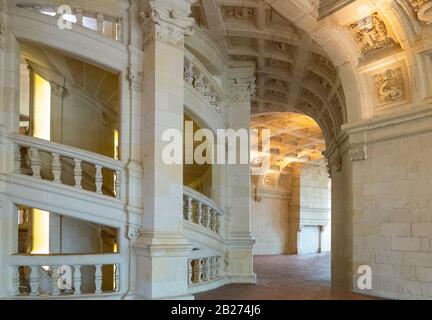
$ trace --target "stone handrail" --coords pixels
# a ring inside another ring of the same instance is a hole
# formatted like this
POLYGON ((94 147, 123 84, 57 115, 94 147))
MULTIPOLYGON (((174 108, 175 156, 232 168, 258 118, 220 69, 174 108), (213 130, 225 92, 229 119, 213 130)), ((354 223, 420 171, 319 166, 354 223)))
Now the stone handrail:
POLYGON ((35 297, 44 296, 60 297, 71 296, 78 296, 84 294, 91 294, 95 295, 107 293, 115 293, 120 291, 120 271, 122 259, 119 254, 102 254, 100 255, 17 255, 11 256, 10 261, 12 277, 12 297, 27 296, 35 297), (109 278, 105 280, 103 267, 112 267, 112 275, 109 271, 109 278), (107 281, 111 290, 103 290, 103 284, 107 281))
POLYGON ((184 220, 197 224, 216 233, 220 235, 221 231, 221 221, 223 213, 222 209, 219 208, 218 205, 208 198, 196 191, 188 187, 184 186, 184 193, 183 197, 184 203, 184 220))
POLYGON ((119 41, 123 41, 123 27, 125 23, 125 10, 128 6, 127 1, 78 1, 74 4, 71 5, 60 0, 53 0, 49 1, 45 0, 15 0, 15 7, 33 10, 39 13, 57 17, 60 17, 57 12, 58 8, 66 4, 70 6, 72 10, 72 16, 76 20, 76 24, 90 29, 119 41), (85 22, 86 19, 94 19, 96 23, 94 28, 89 27, 85 22))
POLYGON ((10 134, 9 139, 15 146, 14 153, 15 173, 29 175, 36 179, 46 180, 54 183, 66 185, 96 193, 114 197, 120 200, 121 192, 121 180, 123 169, 120 161, 101 155, 56 143, 35 138, 17 134, 10 134), (94 184, 90 189, 82 177, 90 177, 87 182, 94 184), (75 164, 73 170, 69 169, 71 161, 75 164))
POLYGON ((219 116, 221 115, 221 102, 223 98, 223 92, 221 87, 215 79, 211 74, 199 60, 194 57, 191 53, 186 50, 185 53, 184 80, 186 85, 190 86, 197 93, 206 101, 214 112, 219 116))

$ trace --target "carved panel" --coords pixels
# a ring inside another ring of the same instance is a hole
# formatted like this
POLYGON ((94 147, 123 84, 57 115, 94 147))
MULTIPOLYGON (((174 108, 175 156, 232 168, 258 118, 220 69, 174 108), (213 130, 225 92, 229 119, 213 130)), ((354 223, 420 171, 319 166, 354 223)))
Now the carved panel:
POLYGON ((223 16, 226 21, 230 21, 249 22, 254 22, 255 20, 255 9, 251 7, 230 6, 226 6, 222 8, 222 10, 223 16))
POLYGON ((375 101, 376 106, 380 106, 403 102, 406 100, 408 95, 406 86, 404 69, 401 65, 396 67, 387 69, 384 71, 374 75, 373 77, 373 81, 375 101))
POLYGON ((383 19, 375 12, 370 16, 364 18, 357 22, 350 25, 350 29, 353 36, 356 42, 359 46, 363 54, 395 45, 395 43, 391 36, 389 31, 383 19))

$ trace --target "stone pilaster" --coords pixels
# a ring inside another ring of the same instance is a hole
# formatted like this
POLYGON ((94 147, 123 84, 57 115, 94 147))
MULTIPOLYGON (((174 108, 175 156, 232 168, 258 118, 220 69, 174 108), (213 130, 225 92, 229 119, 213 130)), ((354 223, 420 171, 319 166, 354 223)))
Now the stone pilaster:
MULTIPOLYGON (((251 234, 250 207, 250 171, 249 164, 236 164, 234 165, 228 165, 227 184, 227 200, 230 210, 228 238, 230 246, 229 261, 229 272, 233 282, 249 282, 253 283, 257 280, 253 269, 253 261, 252 248, 255 242, 252 238, 251 234)), ((249 132, 250 126, 250 116, 251 102, 255 93, 255 85, 254 68, 247 67, 243 68, 230 69, 229 82, 228 81, 230 95, 227 100, 229 104, 229 128, 236 130, 244 129, 249 132)), ((237 151, 240 151, 240 144, 237 140, 237 151)), ((236 163, 240 163, 238 158, 236 163)))
POLYGON ((142 224, 143 234, 135 243, 136 261, 136 295, 140 298, 153 299, 183 297, 187 297, 187 261, 192 247, 183 236, 183 165, 165 164, 162 159, 163 148, 170 143, 162 141, 162 136, 166 129, 175 129, 183 133, 184 99, 183 67, 184 63, 184 37, 193 31, 194 20, 189 18, 191 1, 181 0, 155 0, 145 2, 140 13, 140 17, 144 36, 143 82, 142 101, 142 155, 144 172, 143 177, 143 202, 144 212, 142 224))

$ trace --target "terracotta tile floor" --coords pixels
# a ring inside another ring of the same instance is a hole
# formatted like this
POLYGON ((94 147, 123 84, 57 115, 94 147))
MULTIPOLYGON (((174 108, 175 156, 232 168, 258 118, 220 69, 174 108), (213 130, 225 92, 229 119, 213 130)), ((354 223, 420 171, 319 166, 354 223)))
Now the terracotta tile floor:
POLYGON ((239 284, 228 285, 212 291, 196 295, 196 300, 304 300, 338 300, 342 299, 347 300, 356 300, 371 299, 373 298, 351 293, 336 293, 331 291, 330 272, 330 254, 311 254, 313 255, 271 256, 256 256, 254 260, 255 271, 257 275, 257 285, 239 284))

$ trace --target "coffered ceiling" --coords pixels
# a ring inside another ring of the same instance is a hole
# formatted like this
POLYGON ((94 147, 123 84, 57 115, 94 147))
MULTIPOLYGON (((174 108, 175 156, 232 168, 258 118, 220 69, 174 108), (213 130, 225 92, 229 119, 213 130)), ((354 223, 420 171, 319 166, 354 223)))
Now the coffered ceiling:
POLYGON ((295 113, 271 113, 253 116, 251 120, 251 128, 256 129, 265 128, 270 130, 271 142, 270 156, 272 169, 278 171, 284 170, 297 163, 308 163, 313 162, 317 163, 325 159, 322 153, 326 148, 324 138, 321 129, 314 120, 307 116, 295 113))
POLYGON ((211 37, 223 50, 229 57, 231 61, 231 66, 241 66, 251 61, 255 62, 257 69, 257 90, 256 97, 253 102, 252 113, 257 114, 268 112, 278 112, 285 111, 305 114, 315 119, 324 130, 325 139, 329 141, 335 138, 344 120, 344 112, 345 96, 338 75, 337 71, 325 53, 312 39, 307 33, 297 27, 289 20, 281 15, 263 0, 200 0, 193 6, 192 14, 197 23, 197 27, 201 29, 211 37))

